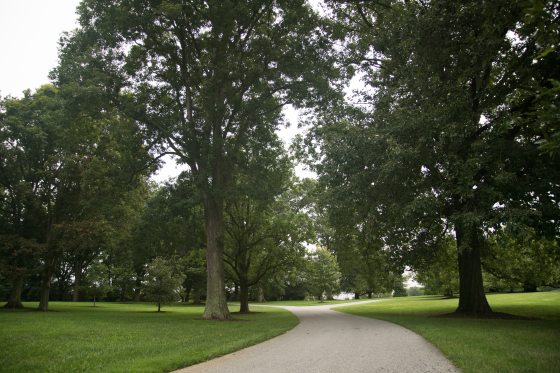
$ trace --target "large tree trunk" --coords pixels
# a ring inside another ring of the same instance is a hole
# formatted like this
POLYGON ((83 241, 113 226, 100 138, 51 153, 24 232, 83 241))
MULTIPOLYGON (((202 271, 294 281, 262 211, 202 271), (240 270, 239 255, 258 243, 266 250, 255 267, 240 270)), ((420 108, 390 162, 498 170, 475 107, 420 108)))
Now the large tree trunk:
POLYGON ((24 280, 24 273, 17 273, 14 278, 12 285, 12 287, 8 301, 2 308, 15 309, 20 309, 24 307, 21 301, 21 296, 23 288, 24 280))
POLYGON ((480 251, 483 246, 483 237, 477 228, 471 224, 456 224, 455 229, 458 252, 459 276, 460 283, 459 296, 459 306, 455 312, 474 316, 478 315, 491 314, 492 311, 488 303, 484 292, 481 266, 480 251))
POLYGON ((354 295, 354 299, 360 299, 360 295, 359 292, 355 292, 354 295))
POLYGON ((207 245, 206 255, 207 263, 207 294, 205 308, 203 319, 209 319, 226 320, 230 318, 230 314, 228 309, 225 288, 224 270, 223 263, 224 239, 224 203, 223 198, 211 194, 208 191, 204 197, 205 221, 207 245))
POLYGON ((249 287, 246 281, 240 281, 239 285, 239 289, 240 313, 248 313, 250 312, 249 307, 249 287))

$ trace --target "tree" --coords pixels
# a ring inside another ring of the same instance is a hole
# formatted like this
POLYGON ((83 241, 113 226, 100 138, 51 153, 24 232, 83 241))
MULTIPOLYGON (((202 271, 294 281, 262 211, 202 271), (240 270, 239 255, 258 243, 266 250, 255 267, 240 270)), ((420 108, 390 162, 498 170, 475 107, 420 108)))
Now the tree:
POLYGON ((0 273, 4 274, 11 282, 11 286, 8 297, 8 302, 2 307, 12 309, 18 309, 24 307, 21 301, 25 278, 28 273, 36 269, 39 265, 37 262, 39 252, 44 248, 33 239, 27 239, 14 235, 12 236, 4 234, 0 236, 0 273))
POLYGON ((64 249, 64 260, 68 262, 74 277, 72 301, 76 302, 79 301, 79 296, 82 283, 82 279, 90 264, 100 255, 102 246, 104 246, 105 236, 107 230, 106 226, 107 222, 102 220, 82 220, 65 224, 60 234, 59 243, 64 249))
POLYGON ((560 250, 557 240, 540 237, 535 230, 527 227, 504 227, 504 229, 495 233, 489 237, 489 249, 487 254, 483 259, 483 269, 492 277, 508 284, 510 288, 521 287, 526 291, 537 291, 538 286, 555 286, 560 283, 560 269, 558 265, 560 258, 560 250))
MULTIPOLYGON (((56 88, 50 85, 45 85, 32 94, 27 90, 22 99, 5 99, 2 104, 4 110, 0 119, 1 152, 2 198, 3 205, 2 214, 7 223, 6 230, 10 237, 4 237, 13 240, 11 247, 20 249, 10 251, 12 262, 30 264, 34 262, 24 260, 31 254, 27 248, 33 247, 42 249, 32 254, 42 262, 43 280, 41 295, 41 309, 45 310, 45 294, 48 290, 47 280, 50 286, 50 278, 58 256, 58 249, 55 244, 56 225, 64 213, 64 203, 66 196, 70 196, 73 179, 67 178, 62 167, 64 156, 63 128, 65 122, 61 120, 62 102, 56 88), (39 245, 21 245, 33 241, 39 245)), ((21 299, 21 294, 24 269, 20 266, 14 281, 13 299, 21 299)))
POLYGON ((320 174, 334 179, 329 183, 354 206, 367 206, 383 222, 383 242, 405 260, 414 262, 427 252, 441 247, 440 241, 450 233, 455 237, 459 265, 460 293, 458 313, 481 315, 492 313, 483 290, 481 258, 487 248, 487 235, 508 221, 524 221, 539 227, 540 232, 557 232, 559 172, 552 158, 540 150, 540 140, 545 138, 546 130, 532 113, 538 112, 537 98, 540 87, 547 87, 558 72, 548 68, 555 56, 543 52, 557 45, 558 34, 550 28, 541 28, 540 24, 553 25, 559 5, 551 1, 541 3, 511 2, 398 2, 333 4, 333 10, 347 34, 349 63, 364 73, 364 80, 373 90, 357 95, 373 106, 329 113, 322 117, 312 140, 322 142, 320 174), (544 32, 548 33, 546 38, 536 37, 544 32))
POLYGON ((6 108, 0 119, 1 152, 3 156, 1 165, 3 205, 2 214, 7 223, 6 232, 17 240, 34 240, 38 249, 36 256, 42 268, 41 291, 39 309, 47 311, 52 277, 64 259, 71 260, 77 297, 80 277, 87 266, 99 252, 102 241, 106 241, 109 222, 113 228, 122 227, 127 223, 121 217, 127 194, 139 186, 149 169, 145 150, 136 135, 136 126, 134 122, 122 118, 113 110, 102 110, 92 104, 79 106, 80 92, 68 87, 59 88, 52 85, 45 85, 32 94, 28 90, 22 99, 8 99, 2 104, 6 108))
POLYGON ((184 277, 177 270, 172 260, 160 258, 159 257, 152 260, 148 265, 146 279, 144 284, 144 288, 146 299, 153 301, 157 304, 159 313, 162 305, 160 304, 179 299, 178 292, 184 277))
POLYGON ((195 302, 200 302, 200 298, 205 294, 206 281, 205 261, 203 249, 204 245, 204 235, 203 212, 200 197, 194 185, 192 174, 184 171, 175 181, 156 188, 145 202, 134 228, 132 237, 134 269, 136 273, 136 280, 141 282, 146 270, 146 264, 155 257, 169 258, 173 256, 180 257, 181 267, 185 275, 184 290, 184 301, 188 301, 192 292, 195 302))
POLYGON ((341 287, 344 291, 354 292, 356 299, 365 293, 370 299, 374 293, 390 293, 401 279, 404 266, 402 262, 391 257, 383 241, 383 225, 375 213, 371 213, 368 206, 354 206, 352 200, 352 194, 338 195, 340 188, 331 188, 324 179, 314 183, 310 197, 312 201, 310 205, 317 235, 318 244, 335 254, 341 271, 341 287))
POLYGON ((107 271, 107 267, 103 263, 99 262, 94 262, 88 269, 85 279, 85 283, 89 286, 89 293, 92 297, 93 301, 93 307, 96 307, 96 302, 99 300, 109 291, 110 287, 108 281, 107 271))
POLYGON ((301 243, 306 238, 305 225, 301 225, 303 217, 300 216, 289 207, 286 196, 279 196, 276 201, 270 201, 268 205, 260 203, 247 197, 236 201, 227 207, 227 216, 225 261, 235 282, 239 285, 240 303, 240 313, 249 313, 248 299, 250 287, 258 285, 262 286, 264 281, 272 277, 285 267, 292 266, 299 256, 303 255, 304 249, 301 243))
POLYGON ((258 1, 242 2, 224 1, 192 2, 164 1, 150 4, 139 0, 104 1, 100 0, 86 0, 79 7, 80 29, 64 41, 61 55, 62 67, 60 81, 82 77, 103 84, 110 93, 126 92, 131 94, 115 98, 145 130, 147 142, 152 150, 160 150, 159 154, 172 153, 189 166, 203 200, 205 216, 207 255, 207 297, 204 319, 227 319, 229 315, 225 297, 223 263, 224 217, 224 199, 235 177, 241 152, 247 148, 249 138, 271 134, 279 123, 281 107, 289 102, 304 105, 322 100, 323 91, 329 91, 328 79, 336 78, 336 71, 331 68, 328 41, 318 26, 320 19, 303 1, 258 1), (83 76, 75 71, 88 70, 83 76))
POLYGON ((324 248, 318 248, 315 252, 309 255, 307 274, 307 280, 310 293, 317 297, 322 303, 325 295, 336 293, 339 289, 340 274, 336 260, 336 259, 329 251, 324 248))
POLYGON ((203 249, 192 249, 184 259, 184 269, 185 279, 183 283, 184 295, 183 302, 188 302, 191 297, 193 304, 201 304, 201 296, 205 295, 206 285, 206 264, 205 253, 203 249))
POLYGON ((441 294, 447 297, 451 297, 459 290, 459 280, 457 260, 457 249, 455 246, 455 240, 451 237, 447 237, 442 244, 443 245, 439 250, 435 251, 433 255, 425 258, 421 264, 415 267, 416 281, 424 285, 425 294, 441 294))
POLYGON ((247 154, 247 160, 242 168, 231 193, 226 200, 225 239, 225 260, 227 272, 239 289, 240 313, 249 313, 249 291, 251 286, 262 286, 267 279, 271 279, 284 267, 291 266, 298 256, 302 256, 304 250, 300 242, 306 239, 308 224, 303 221, 307 218, 291 206, 294 191, 289 189, 289 184, 295 184, 292 174, 293 167, 277 136, 273 141, 253 145, 251 154, 247 154))

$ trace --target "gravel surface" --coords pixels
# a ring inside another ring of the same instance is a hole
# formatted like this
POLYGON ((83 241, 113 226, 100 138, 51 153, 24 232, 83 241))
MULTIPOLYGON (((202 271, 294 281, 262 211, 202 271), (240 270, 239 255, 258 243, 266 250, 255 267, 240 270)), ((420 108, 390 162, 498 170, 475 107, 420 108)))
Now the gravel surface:
POLYGON ((459 372, 442 353, 418 335, 398 325, 384 321, 351 315, 331 310, 342 305, 334 305, 302 307, 281 306, 296 315, 300 321, 298 326, 284 334, 254 346, 202 363, 176 371, 183 373, 284 373, 289 372, 306 373, 395 372, 459 372))

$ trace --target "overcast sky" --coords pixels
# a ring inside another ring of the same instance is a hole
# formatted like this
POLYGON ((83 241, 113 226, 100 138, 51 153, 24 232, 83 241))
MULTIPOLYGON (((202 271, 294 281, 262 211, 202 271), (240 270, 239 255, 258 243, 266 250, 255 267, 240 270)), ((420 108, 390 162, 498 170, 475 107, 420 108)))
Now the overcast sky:
POLYGON ((77 26, 76 21, 75 9, 79 2, 78 0, 0 0, 0 95, 22 96, 22 91, 26 89, 35 89, 41 85, 48 82, 48 72, 57 65, 57 53, 58 41, 63 31, 69 31, 77 26))

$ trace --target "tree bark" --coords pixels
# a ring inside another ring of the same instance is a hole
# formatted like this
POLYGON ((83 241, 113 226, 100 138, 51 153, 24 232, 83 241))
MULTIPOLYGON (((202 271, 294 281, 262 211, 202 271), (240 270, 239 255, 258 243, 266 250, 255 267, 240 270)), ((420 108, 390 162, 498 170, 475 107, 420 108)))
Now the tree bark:
POLYGON ((354 299, 360 299, 360 294, 357 292, 355 292, 354 295, 354 299))
POLYGON ((205 221, 207 245, 206 255, 207 265, 207 294, 205 308, 203 316, 204 319, 226 320, 230 318, 230 314, 227 305, 225 285, 223 259, 224 245, 224 202, 222 197, 213 195, 214 193, 206 192, 204 198, 205 221))
POLYGON ((249 287, 245 281, 240 281, 239 285, 239 289, 240 313, 248 313, 250 312, 249 307, 249 287))
POLYGON ((471 224, 456 224, 455 229, 458 252, 459 276, 460 287, 459 292, 459 305, 455 313, 465 314, 474 316, 479 315, 491 314, 492 311, 488 303, 484 292, 482 276, 480 253, 483 243, 483 238, 478 228, 471 224))
POLYGON ((368 299, 372 299, 373 293, 372 291, 368 291, 367 294, 368 299))
POLYGON ((21 301, 21 296, 23 288, 24 278, 24 273, 17 273, 15 276, 9 298, 7 303, 2 307, 9 309, 20 309, 24 307, 21 301))

